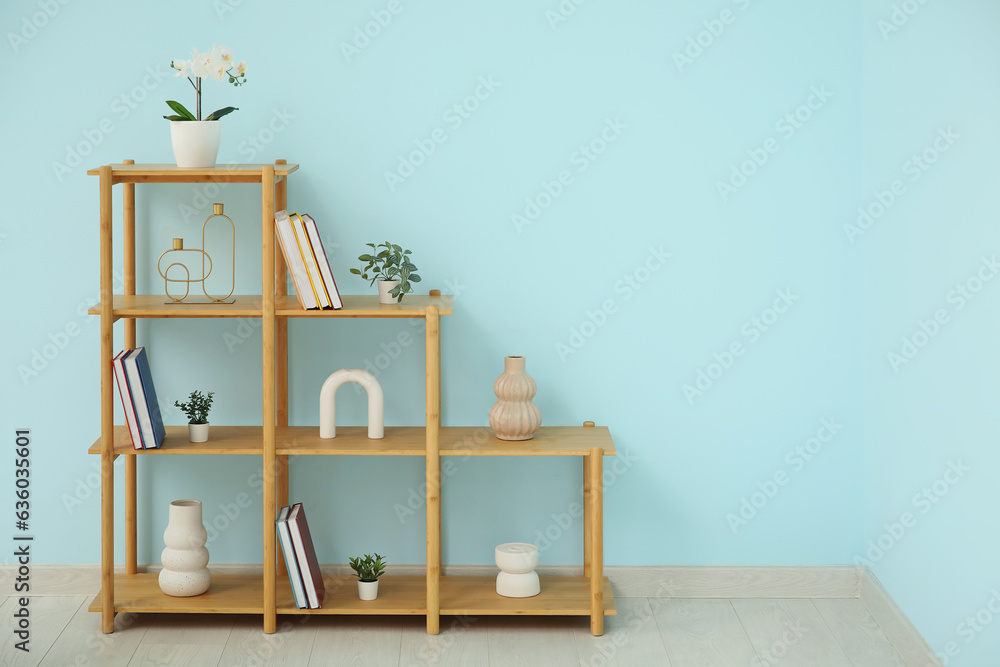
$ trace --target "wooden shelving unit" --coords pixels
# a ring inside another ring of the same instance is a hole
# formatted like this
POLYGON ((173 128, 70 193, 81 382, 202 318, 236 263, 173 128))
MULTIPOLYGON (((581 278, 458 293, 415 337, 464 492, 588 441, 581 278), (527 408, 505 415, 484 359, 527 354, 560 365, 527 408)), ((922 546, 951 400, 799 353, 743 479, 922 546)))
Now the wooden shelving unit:
POLYGON ((299 166, 285 162, 185 170, 171 165, 138 165, 130 161, 87 171, 100 178, 100 302, 88 311, 101 317, 101 433, 88 451, 101 457, 102 589, 89 608, 102 614, 102 631, 113 632, 116 612, 171 613, 261 613, 265 633, 276 632, 278 614, 426 615, 427 633, 438 634, 441 615, 589 615, 592 634, 603 634, 603 616, 617 613, 609 583, 603 575, 603 456, 616 454, 608 427, 542 427, 531 442, 500 442, 488 428, 440 426, 440 316, 452 314, 453 298, 433 291, 427 296, 408 295, 401 304, 382 305, 376 295, 343 296, 344 308, 336 311, 305 311, 287 291, 287 269, 274 241, 274 211, 287 208, 287 179, 299 166), (288 460, 289 456, 418 456, 424 458, 426 481, 426 574, 422 576, 384 576, 376 601, 359 601, 351 576, 326 576, 327 597, 322 610, 295 609, 287 578, 277 557, 274 524, 278 508, 288 503, 288 460), (534 598, 510 599, 495 594, 495 577, 441 576, 441 456, 578 456, 582 461, 584 496, 584 575, 580 577, 542 577, 542 593, 534 598), (190 444, 185 426, 166 426, 166 440, 158 450, 134 450, 126 426, 114 425, 113 323, 124 319, 124 347, 136 347, 136 318, 212 318, 247 317, 262 319, 262 426, 213 426, 209 443, 190 444), (263 457, 263 575, 214 574, 209 592, 189 599, 163 595, 154 574, 139 573, 137 559, 136 465, 139 458, 174 455, 246 455, 263 457), (426 325, 426 425, 386 428, 383 440, 368 440, 366 427, 338 427, 336 439, 320 440, 318 426, 288 426, 288 320, 308 318, 423 318, 426 325), (135 184, 140 183, 203 183, 207 182, 257 184, 261 194, 262 294, 238 296, 233 304, 164 304, 164 296, 135 294, 135 184), (125 455, 126 572, 114 573, 114 459, 125 455), (113 185, 123 188, 124 294, 112 294, 113 185))

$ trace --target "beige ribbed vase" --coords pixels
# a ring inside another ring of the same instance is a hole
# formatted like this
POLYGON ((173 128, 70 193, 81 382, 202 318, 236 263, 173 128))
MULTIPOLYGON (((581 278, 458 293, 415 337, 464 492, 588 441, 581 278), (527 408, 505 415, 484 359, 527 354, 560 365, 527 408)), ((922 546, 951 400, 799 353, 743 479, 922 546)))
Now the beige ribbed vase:
POLYGON ((494 390, 499 400, 492 407, 489 414, 489 422, 498 439, 511 441, 530 440, 541 424, 542 419, 540 410, 532 401, 538 386, 525 369, 525 358, 521 356, 506 356, 505 361, 505 370, 494 383, 494 390))

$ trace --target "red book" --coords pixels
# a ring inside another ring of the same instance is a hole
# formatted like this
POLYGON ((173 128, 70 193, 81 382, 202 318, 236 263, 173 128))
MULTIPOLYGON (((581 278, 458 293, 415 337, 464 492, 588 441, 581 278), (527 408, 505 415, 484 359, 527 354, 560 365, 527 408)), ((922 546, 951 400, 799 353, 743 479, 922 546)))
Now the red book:
POLYGON ((300 570, 310 609, 320 608, 325 597, 325 587, 306 519, 304 509, 301 503, 295 503, 289 513, 287 521, 296 558, 300 570))
POLYGON ((122 360, 133 350, 125 349, 114 358, 112 363, 123 408, 134 449, 139 450, 143 449, 139 427, 134 405, 122 360))

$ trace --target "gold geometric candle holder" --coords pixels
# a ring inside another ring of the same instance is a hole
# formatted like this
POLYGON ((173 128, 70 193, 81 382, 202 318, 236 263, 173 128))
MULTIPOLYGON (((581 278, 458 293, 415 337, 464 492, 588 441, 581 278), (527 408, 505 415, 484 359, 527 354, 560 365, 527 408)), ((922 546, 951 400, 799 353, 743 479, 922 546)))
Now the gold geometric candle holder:
POLYGON ((160 275, 164 280, 164 291, 169 300, 165 304, 188 303, 234 303, 236 299, 230 299, 235 288, 235 226, 230 217, 224 214, 224 208, 222 203, 214 203, 213 208, 213 214, 209 216, 203 224, 202 233, 202 248, 184 248, 182 238, 173 238, 173 247, 160 255, 157 264, 157 268, 160 275), (230 224, 232 235, 231 263, 232 267, 231 288, 227 295, 219 297, 213 296, 207 292, 206 281, 213 271, 214 265, 212 258, 205 249, 205 230, 213 218, 225 218, 230 224), (201 276, 197 278, 191 278, 191 272, 187 265, 180 261, 174 261, 167 265, 165 269, 160 267, 163 260, 169 253, 196 253, 201 255, 201 276), (203 292, 207 300, 195 299, 188 301, 191 283, 201 283, 203 292), (185 290, 183 296, 174 296, 169 291, 170 283, 177 283, 184 284, 185 290), (170 270, 179 267, 184 271, 184 278, 170 277, 170 270), (206 259, 208 263, 206 270, 206 259))

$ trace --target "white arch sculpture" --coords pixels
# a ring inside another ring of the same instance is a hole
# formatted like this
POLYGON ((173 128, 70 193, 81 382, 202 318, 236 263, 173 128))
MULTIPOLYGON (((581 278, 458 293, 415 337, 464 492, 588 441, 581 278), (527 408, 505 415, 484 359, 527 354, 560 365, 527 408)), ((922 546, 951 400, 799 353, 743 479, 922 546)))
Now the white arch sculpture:
POLYGON ((335 393, 344 383, 353 382, 359 384, 366 390, 368 401, 368 439, 382 439, 384 435, 384 400, 382 388, 374 376, 365 370, 357 369, 341 369, 330 375, 323 384, 320 394, 320 438, 331 439, 336 437, 335 412, 335 393))

